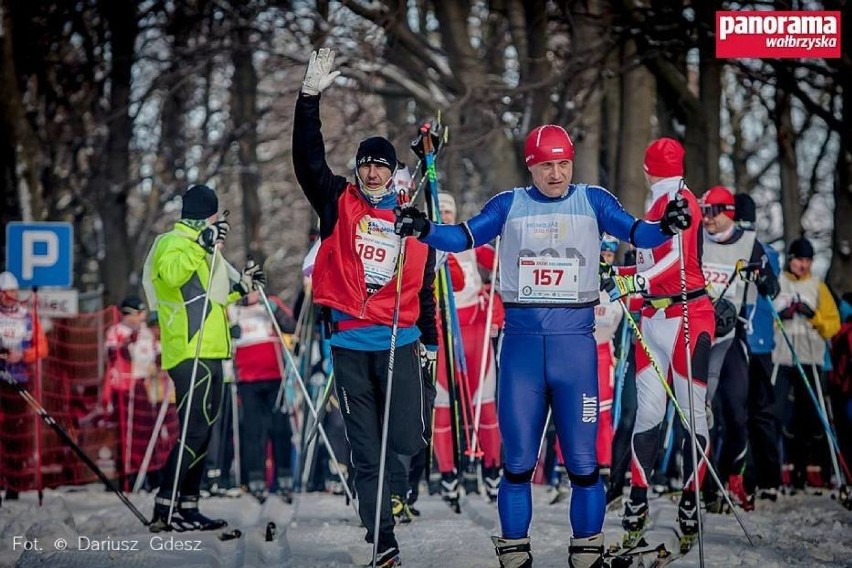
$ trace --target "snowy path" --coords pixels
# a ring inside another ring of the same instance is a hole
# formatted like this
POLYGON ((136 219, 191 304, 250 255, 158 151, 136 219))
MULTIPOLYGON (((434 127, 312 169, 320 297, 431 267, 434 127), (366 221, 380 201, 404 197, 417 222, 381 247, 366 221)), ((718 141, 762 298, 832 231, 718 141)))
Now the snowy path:
MULTIPOLYGON (((48 566, 52 568, 145 567, 239 567, 284 566, 315 567, 351 566, 368 560, 371 549, 363 540, 364 532, 341 498, 323 494, 298 495, 291 506, 274 497, 262 506, 249 496, 203 500, 201 510, 212 516, 222 516, 244 533, 240 540, 220 541, 217 533, 191 533, 150 535, 113 495, 94 485, 78 490, 46 491, 44 507, 38 508, 35 493, 24 494, 19 502, 4 502, 0 510, 0 566, 48 566), (91 550, 74 550, 89 540, 113 548, 136 546, 139 550, 91 550), (278 535, 274 542, 265 542, 265 527, 270 520, 277 525, 278 535), (57 538, 67 541, 69 550, 55 551, 57 538), (34 543, 35 538, 41 550, 23 550, 24 542, 34 543), (179 545, 198 550, 166 550, 179 545)), ((817 567, 852 566, 852 514, 827 497, 801 496, 783 497, 776 503, 760 502, 757 511, 742 515, 758 546, 751 550, 733 516, 705 515, 706 566, 817 567)), ((489 536, 497 530, 496 508, 475 495, 465 499, 461 515, 456 515, 436 497, 423 497, 418 504, 423 516, 396 529, 405 567, 466 568, 497 566, 489 536)), ((567 502, 549 506, 552 495, 541 487, 534 488, 535 515, 531 534, 536 567, 567 567, 568 534, 567 502)), ((661 497, 650 504, 656 521, 648 539, 653 544, 671 537, 676 506, 672 501, 661 497)), ((620 537, 618 514, 609 514, 606 523, 607 543, 614 542, 620 537)), ((133 503, 147 516, 153 507, 151 495, 132 496, 133 503)), ((675 562, 673 566, 698 566, 697 546, 687 557, 675 562)))

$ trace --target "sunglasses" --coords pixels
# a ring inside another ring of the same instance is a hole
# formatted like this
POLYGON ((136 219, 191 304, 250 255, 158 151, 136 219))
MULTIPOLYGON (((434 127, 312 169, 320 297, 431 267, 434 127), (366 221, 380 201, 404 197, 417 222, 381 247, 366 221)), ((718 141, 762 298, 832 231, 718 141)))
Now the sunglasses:
POLYGON ((720 204, 714 204, 712 205, 702 205, 700 208, 703 217, 714 217, 719 215, 727 211, 732 211, 736 208, 732 205, 720 204))

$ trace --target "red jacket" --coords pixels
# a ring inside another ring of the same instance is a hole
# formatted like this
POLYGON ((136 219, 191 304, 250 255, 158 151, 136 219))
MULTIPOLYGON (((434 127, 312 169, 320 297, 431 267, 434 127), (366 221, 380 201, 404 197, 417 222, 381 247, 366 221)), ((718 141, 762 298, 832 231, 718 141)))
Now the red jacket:
MULTIPOLYGON (((396 275, 373 295, 368 295, 365 283, 364 267, 356 243, 356 234, 358 226, 367 216, 393 222, 395 217, 392 210, 373 208, 362 198, 354 185, 348 184, 338 199, 338 219, 331 234, 324 238, 316 259, 312 278, 315 303, 338 310, 366 322, 392 326, 396 289, 396 275)), ((405 252, 399 320, 400 327, 410 327, 417 322, 420 310, 419 294, 422 287, 428 252, 428 246, 412 238, 406 238, 405 243, 405 252)))

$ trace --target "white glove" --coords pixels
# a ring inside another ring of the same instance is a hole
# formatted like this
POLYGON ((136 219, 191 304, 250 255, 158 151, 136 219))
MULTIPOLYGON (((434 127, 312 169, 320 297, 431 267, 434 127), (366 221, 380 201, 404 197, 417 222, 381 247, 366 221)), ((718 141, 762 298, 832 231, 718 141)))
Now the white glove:
POLYGON ((318 95, 336 79, 342 72, 332 70, 336 53, 328 48, 322 48, 318 51, 313 51, 311 55, 305 76, 302 86, 301 92, 308 95, 318 95))

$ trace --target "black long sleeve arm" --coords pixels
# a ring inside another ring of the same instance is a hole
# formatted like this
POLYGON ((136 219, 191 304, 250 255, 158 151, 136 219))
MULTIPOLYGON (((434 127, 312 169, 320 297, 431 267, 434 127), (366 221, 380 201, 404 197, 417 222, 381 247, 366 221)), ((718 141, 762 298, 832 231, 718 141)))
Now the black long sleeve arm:
POLYGON ((293 129, 292 154, 296 177, 304 193, 320 218, 320 236, 324 238, 331 234, 338 217, 337 204, 338 198, 348 184, 346 178, 334 174, 327 164, 319 110, 320 95, 313 96, 300 94, 296 103, 293 129))

